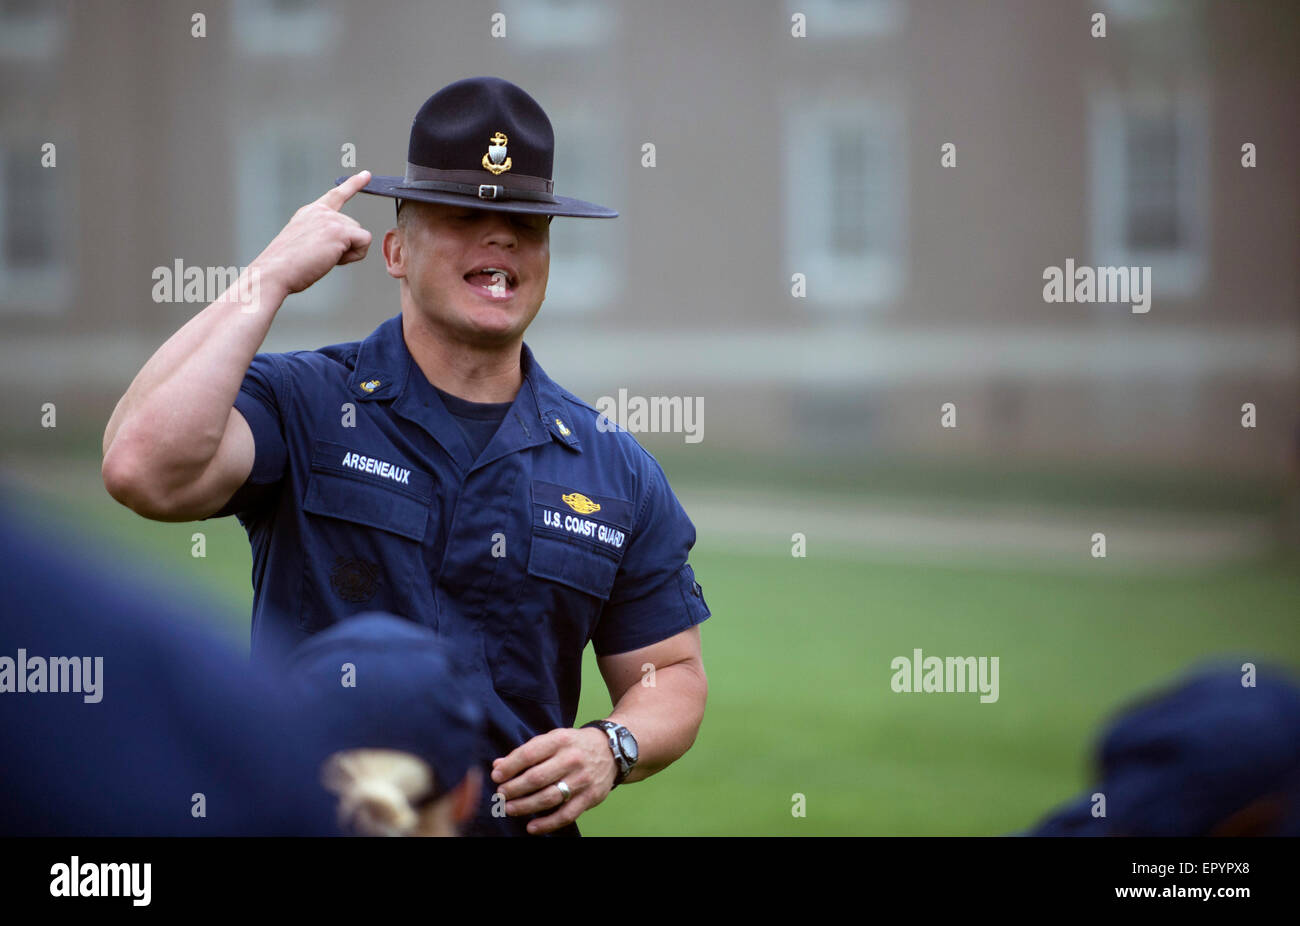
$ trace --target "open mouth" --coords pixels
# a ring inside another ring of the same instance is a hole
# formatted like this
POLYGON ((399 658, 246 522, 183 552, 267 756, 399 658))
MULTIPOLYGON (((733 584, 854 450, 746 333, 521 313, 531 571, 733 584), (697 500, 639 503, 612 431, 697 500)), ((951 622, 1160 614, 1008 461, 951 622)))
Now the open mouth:
POLYGON ((509 298, 518 285, 517 277, 506 269, 491 266, 487 266, 465 273, 464 278, 468 284, 488 296, 495 299, 502 299, 509 298))

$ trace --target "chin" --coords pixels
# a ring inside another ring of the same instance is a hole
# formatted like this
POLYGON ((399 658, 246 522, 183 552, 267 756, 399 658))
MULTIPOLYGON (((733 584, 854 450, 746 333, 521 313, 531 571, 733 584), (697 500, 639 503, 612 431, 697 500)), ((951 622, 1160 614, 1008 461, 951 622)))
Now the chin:
POLYGON ((504 345, 520 338, 528 326, 526 323, 521 325, 519 317, 501 311, 491 312, 480 311, 462 316, 457 327, 466 335, 468 340, 482 345, 504 345))
POLYGON ((465 300, 454 297, 433 308, 419 307, 420 314, 431 328, 442 331, 446 336, 465 343, 486 347, 504 346, 520 339, 540 309, 540 302, 534 307, 525 305, 518 297, 499 305, 494 305, 476 297, 465 300))

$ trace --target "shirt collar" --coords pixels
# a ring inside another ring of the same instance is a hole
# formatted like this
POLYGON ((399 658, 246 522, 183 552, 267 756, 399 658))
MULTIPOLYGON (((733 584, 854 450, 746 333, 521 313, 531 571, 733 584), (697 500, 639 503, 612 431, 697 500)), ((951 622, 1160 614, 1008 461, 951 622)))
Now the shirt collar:
POLYGON ((385 321, 361 342, 353 372, 348 382, 348 390, 362 401, 392 399, 404 392, 411 359, 402 334, 402 318, 400 314, 385 321))
POLYGON ((560 387, 550 378, 536 361, 529 346, 525 342, 522 346, 521 365, 524 376, 524 387, 532 389, 533 405, 543 426, 556 440, 581 453, 581 444, 572 426, 572 421, 566 422, 568 404, 560 387))
MULTIPOLYGON (((360 343, 354 370, 348 382, 347 390, 360 401, 394 400, 394 410, 425 428, 455 458, 469 469, 468 451, 457 427, 411 355, 403 337, 402 316, 398 315, 384 322, 360 343)), ((546 442, 547 436, 578 453, 583 449, 570 420, 566 421, 568 406, 563 392, 536 361, 530 348, 525 342, 521 348, 521 367, 523 382, 502 427, 475 465, 482 466, 511 452, 546 442)))

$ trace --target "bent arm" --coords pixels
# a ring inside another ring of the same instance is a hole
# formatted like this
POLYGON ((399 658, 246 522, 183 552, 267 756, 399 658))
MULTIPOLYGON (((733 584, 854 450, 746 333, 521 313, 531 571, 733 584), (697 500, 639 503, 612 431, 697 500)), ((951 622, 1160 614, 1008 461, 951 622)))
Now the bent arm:
POLYGON ((102 473, 106 489, 118 501, 147 518, 169 521, 193 520, 210 515, 224 505, 249 475, 254 461, 254 440, 246 421, 233 406, 245 374, 264 339, 286 293, 262 281, 251 304, 241 304, 230 291, 185 324, 145 363, 116 407, 105 431, 102 473))
POLYGON ((702 721, 707 697, 707 680, 703 665, 700 633, 698 624, 656 644, 625 653, 599 657, 597 662, 615 708, 608 719, 626 726, 637 739, 639 759, 625 782, 642 780, 663 769, 682 756, 693 744, 702 721))
POLYGON ((109 494, 144 517, 178 522, 206 517, 220 509, 249 476, 255 461, 255 442, 247 422, 233 406, 244 377, 285 297, 306 289, 335 266, 363 259, 371 240, 369 232, 338 210, 370 180, 369 171, 361 171, 301 209, 225 293, 176 332, 145 364, 115 408, 104 434, 102 476, 109 494))

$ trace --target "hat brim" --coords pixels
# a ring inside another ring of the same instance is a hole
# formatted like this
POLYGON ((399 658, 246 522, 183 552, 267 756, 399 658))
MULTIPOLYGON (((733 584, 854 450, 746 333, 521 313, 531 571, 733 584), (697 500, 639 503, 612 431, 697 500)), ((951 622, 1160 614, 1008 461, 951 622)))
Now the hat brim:
MULTIPOLYGON (((554 202, 543 202, 532 200, 485 200, 471 195, 407 187, 403 176, 374 176, 359 192, 399 199, 470 207, 490 211, 587 218, 613 218, 619 216, 616 211, 600 205, 568 197, 554 196, 554 202)), ((344 176, 336 179, 336 186, 349 178, 344 176)))

